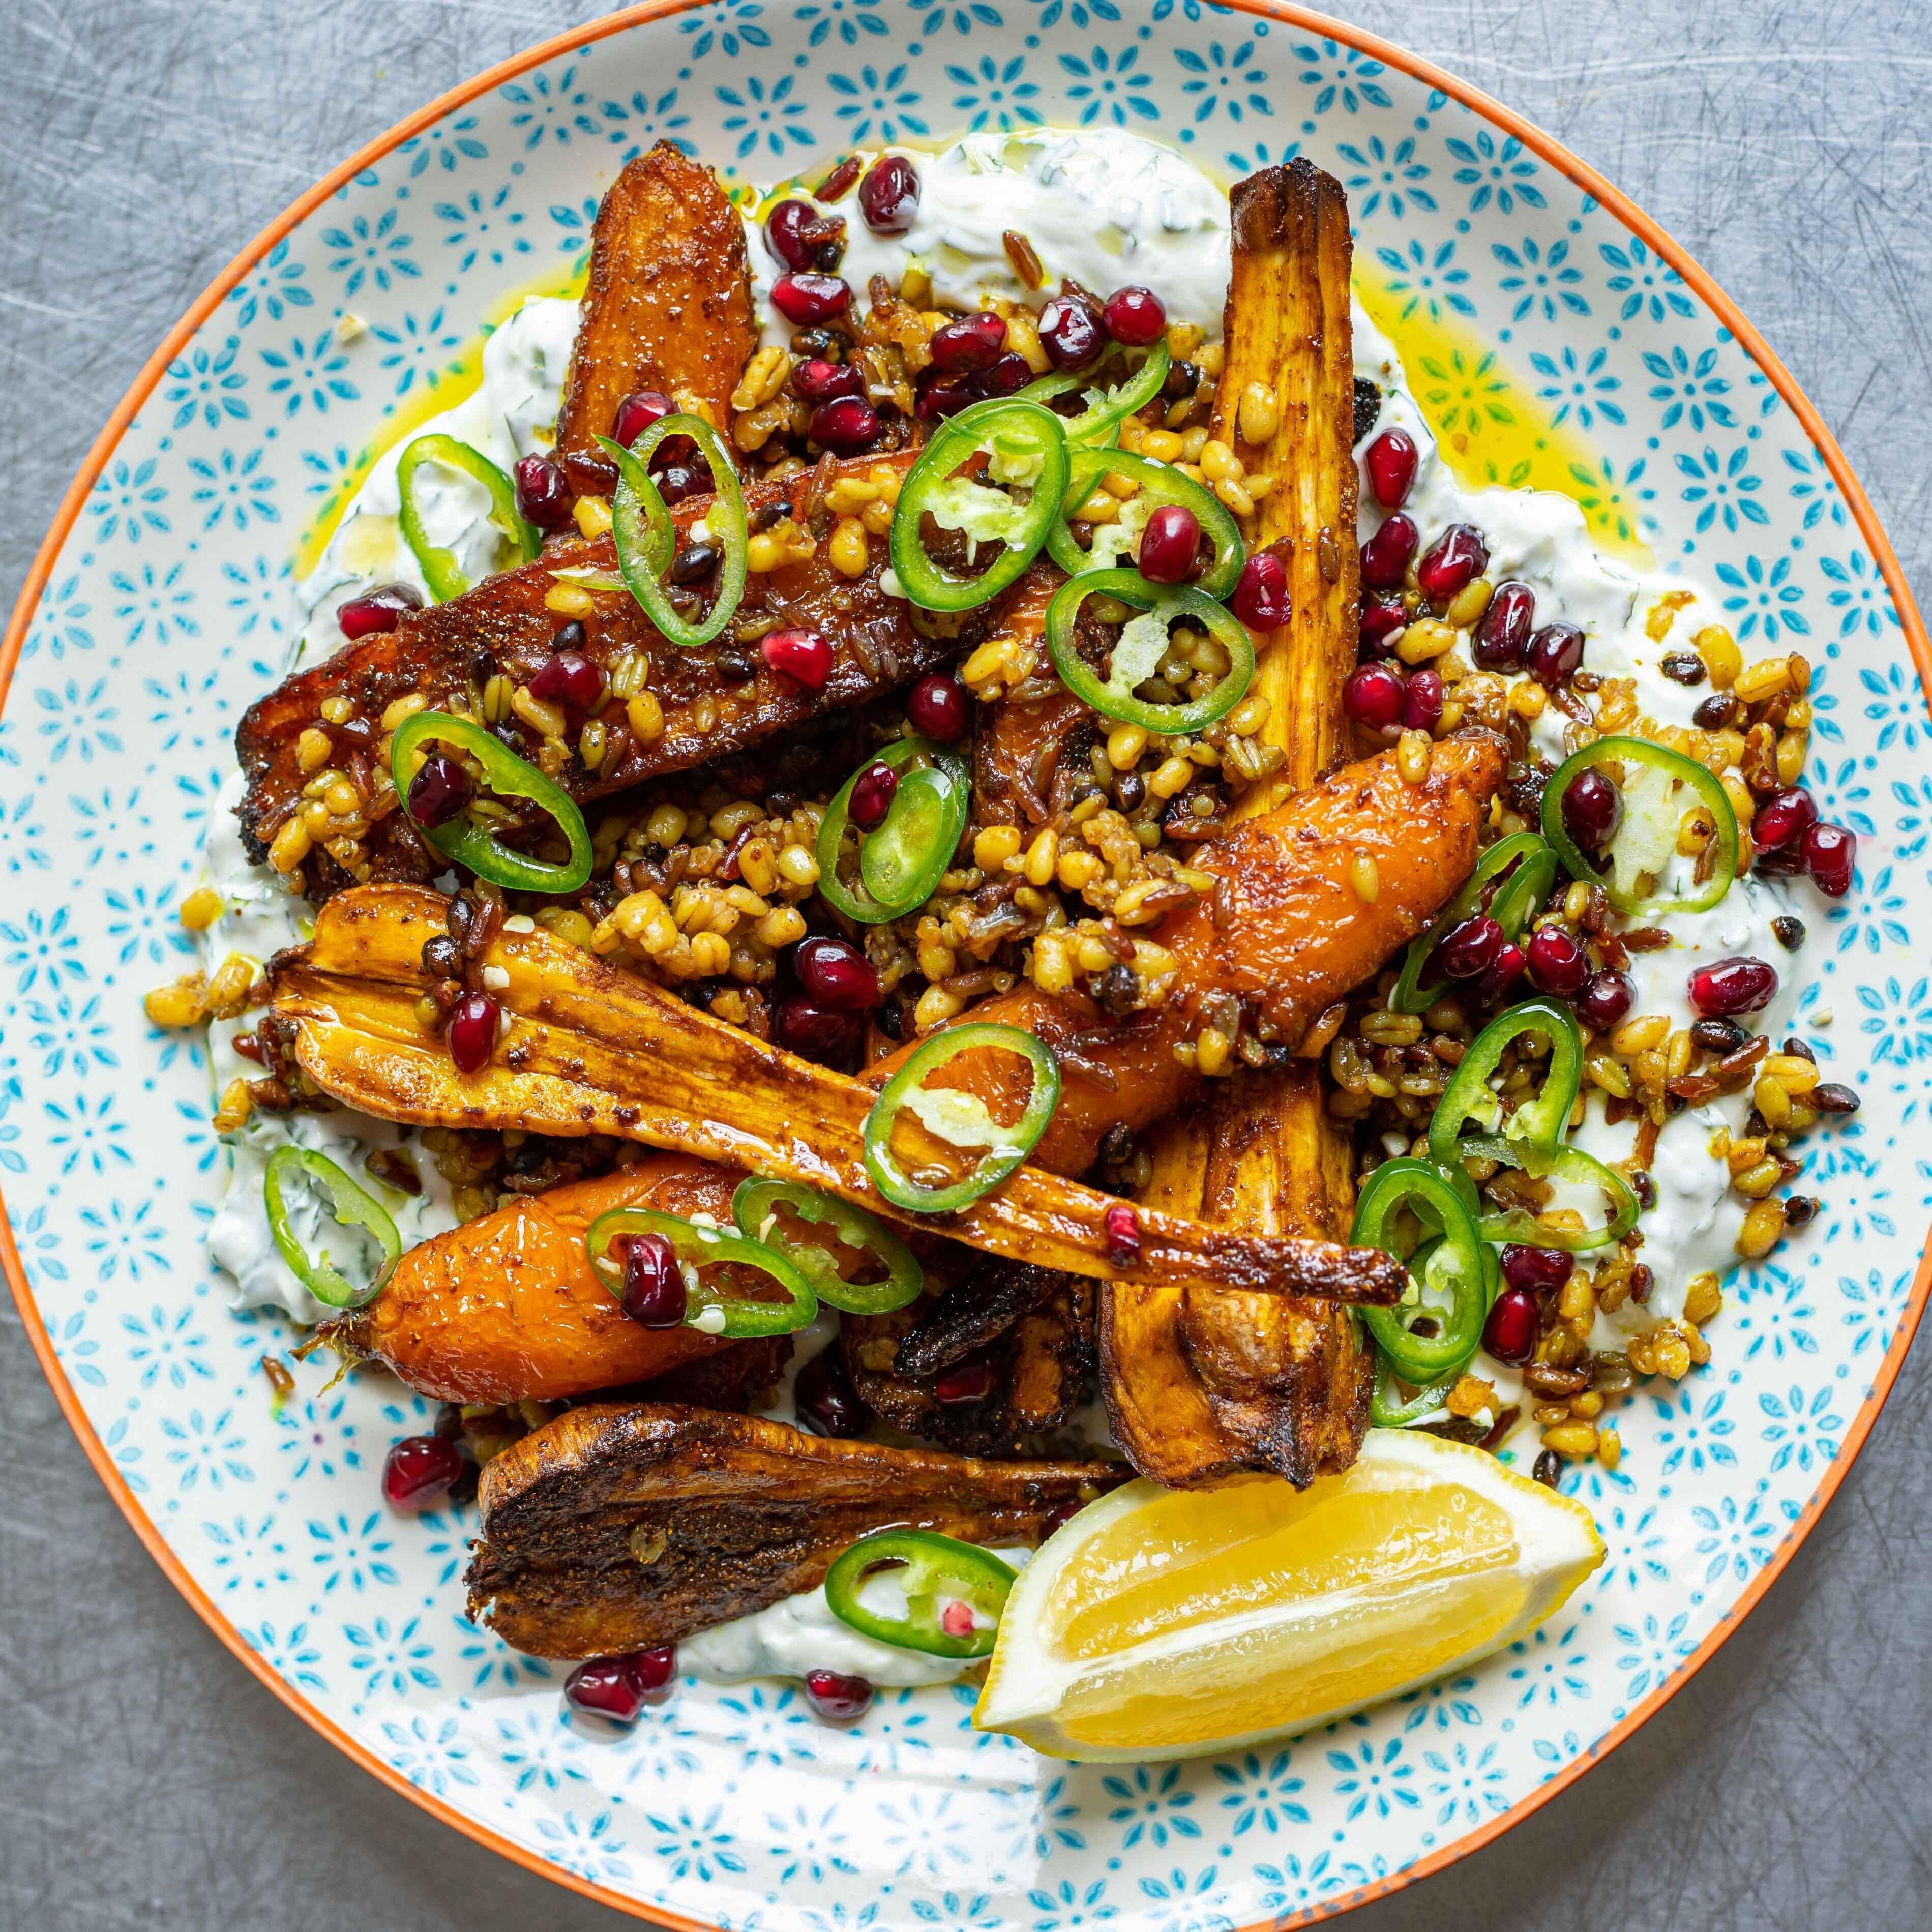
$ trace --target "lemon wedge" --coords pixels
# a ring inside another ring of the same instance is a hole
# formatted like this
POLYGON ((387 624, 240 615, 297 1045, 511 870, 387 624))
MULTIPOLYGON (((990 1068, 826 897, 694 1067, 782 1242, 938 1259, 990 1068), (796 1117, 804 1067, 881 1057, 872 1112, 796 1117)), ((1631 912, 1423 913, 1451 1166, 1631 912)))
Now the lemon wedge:
POLYGON ((1351 1469, 1299 1490, 1272 1476, 1240 1478, 1210 1490, 1177 1492, 1138 1480, 1088 1507, 1054 1534, 1025 1568, 1007 1600, 974 1722, 1055 1757, 1112 1762, 1222 1752, 1309 1729, 1441 1676, 1522 1636, 1552 1614, 1604 1560, 1605 1550, 1587 1509, 1512 1472, 1482 1450, 1413 1431, 1376 1430, 1351 1469))

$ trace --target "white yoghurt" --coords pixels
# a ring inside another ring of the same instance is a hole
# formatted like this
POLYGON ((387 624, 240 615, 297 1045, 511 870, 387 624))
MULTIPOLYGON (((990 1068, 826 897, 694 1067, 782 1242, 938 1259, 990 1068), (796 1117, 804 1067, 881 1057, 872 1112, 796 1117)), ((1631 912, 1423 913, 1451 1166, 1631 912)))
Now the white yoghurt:
MULTIPOLYGON (((1406 430, 1420 451, 1417 478, 1404 507, 1427 541, 1451 522, 1469 522, 1483 532, 1490 550, 1489 578, 1522 580, 1536 592, 1538 626, 1561 617, 1581 627, 1587 638, 1585 667, 1603 676, 1634 679, 1641 712, 1662 724, 1688 725, 1708 688, 1686 688, 1661 676, 1660 658, 1724 615, 1714 592, 1682 575, 1636 571, 1595 550, 1581 510, 1570 499, 1545 491, 1464 488, 1444 459, 1406 385, 1395 352, 1357 304, 1353 321, 1355 370, 1385 388, 1382 412, 1361 447, 1391 425, 1406 430), (1690 593, 1660 641, 1648 636, 1645 623, 1661 596, 1690 593)), ((1658 1198, 1640 1220, 1642 1261, 1654 1276, 1648 1298, 1599 1318, 1597 1348, 1616 1350, 1628 1336, 1682 1315, 1688 1282, 1700 1272, 1726 1276, 1739 1264, 1734 1244, 1746 1208, 1708 1145, 1718 1128, 1739 1132, 1751 1107, 1748 1091, 1674 1114, 1660 1130, 1650 1168, 1658 1198)), ((1700 1018, 1688 998, 1688 978, 1698 968, 1734 954, 1756 956, 1778 969, 1780 988, 1768 1006, 1748 1022, 1773 1039, 1789 1028, 1796 1010, 1800 971, 1770 930, 1773 919, 1795 914, 1814 928, 1823 920, 1826 903, 1809 881, 1744 874, 1709 912, 1666 914, 1648 921, 1672 934, 1668 950, 1632 955, 1628 970, 1638 988, 1630 1014, 1664 1013, 1675 1030, 1700 1018)), ((1628 1158, 1636 1140, 1636 1121, 1606 1124, 1602 1092, 1587 1086, 1586 1118, 1572 1137, 1576 1145, 1606 1162, 1628 1158)), ((1531 734, 1538 750, 1558 763, 1568 754, 1564 716, 1552 705, 1544 710, 1531 734)), ((1358 533, 1365 542, 1384 520, 1364 474, 1358 533)), ((1520 1378, 1484 1356, 1479 1370, 1513 1400, 1520 1378)), ((1600 1202, 1569 1203, 1600 1219, 1600 1202)))
MULTIPOLYGON (((400 532, 397 470, 403 451, 416 437, 443 434, 470 445, 508 472, 519 458, 549 447, 578 323, 579 305, 562 298, 534 298, 525 302, 484 344, 481 385, 461 403, 426 422, 382 454, 356 494, 314 569, 297 589, 305 622, 290 659, 290 669, 332 655, 346 642, 334 616, 340 607, 379 583, 406 582, 428 599, 421 566, 400 532)), ((488 494, 475 478, 440 465, 420 471, 418 500, 428 542, 452 550, 472 582, 496 568, 501 538, 488 520, 488 494)))
MULTIPOLYGON (((883 1643, 863 1636, 832 1612, 822 1586, 681 1641, 676 1648, 680 1667, 713 1682, 730 1682, 758 1676, 802 1676, 807 1670, 826 1670, 862 1676, 875 1685, 892 1687, 931 1685, 952 1682, 982 1660, 940 1658, 883 1643)), ((905 1599, 894 1571, 885 1569, 868 1577, 858 1592, 860 1605, 879 1616, 896 1618, 904 1616, 905 1599)), ((991 1550, 1016 1570, 1022 1568, 1034 1552, 1023 1547, 991 1550)))
MULTIPOLYGON (((1191 320, 1219 340, 1231 264, 1228 197, 1206 175, 1173 151, 1122 130, 970 134, 934 155, 900 149, 920 172, 922 194, 913 228, 902 236, 878 236, 865 225, 855 188, 836 205, 821 204, 801 190, 787 191, 846 222, 846 250, 838 271, 862 308, 871 277, 882 274, 895 293, 908 266, 925 269, 939 307, 971 310, 992 296, 1038 303, 1067 276, 1099 296, 1129 284, 1150 286, 1162 298, 1170 320, 1191 320), (1039 256, 1046 280, 1037 290, 1023 284, 1015 272, 1002 238, 1009 231, 1024 237, 1039 256)), ((747 219, 755 302, 770 343, 787 343, 792 326, 770 308, 769 290, 784 270, 765 247, 760 227, 747 219)))

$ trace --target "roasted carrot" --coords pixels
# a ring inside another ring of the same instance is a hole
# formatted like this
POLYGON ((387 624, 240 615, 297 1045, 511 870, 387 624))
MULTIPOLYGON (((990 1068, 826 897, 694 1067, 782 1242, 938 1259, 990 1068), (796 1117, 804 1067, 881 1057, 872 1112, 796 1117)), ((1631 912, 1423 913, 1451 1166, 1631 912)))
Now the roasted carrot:
MULTIPOLYGON (((1224 884, 1194 907, 1168 916, 1152 936, 1181 959, 1180 983, 1162 1008, 1114 1023, 1084 998, 1048 996, 1028 986, 973 1006, 964 1020, 1011 1024, 1046 1040, 1060 1059, 1063 1084, 1060 1108, 1031 1157, 1035 1164, 1059 1173, 1082 1173, 1095 1160, 1102 1136, 1118 1123, 1136 1132, 1169 1114, 1197 1082, 1172 1049, 1196 1032, 1203 1000, 1220 993, 1250 999, 1291 1048, 1327 1006, 1364 982, 1421 929, 1472 868, 1484 808, 1502 774, 1503 747, 1492 735, 1472 733, 1435 746, 1426 776, 1418 784, 1403 778, 1392 752, 1358 761, 1198 851, 1193 862, 1224 884)), ((962 1054, 934 1084, 969 1087, 990 1103, 1005 1089, 1014 1106, 1022 1076, 1011 1055, 962 1054)), ((880 1084, 915 1050, 909 1045, 867 1071, 868 1080, 880 1084)))
POLYGON ((711 170, 665 141, 629 162, 603 199, 594 226, 590 276, 556 432, 556 448, 578 490, 607 494, 615 483, 615 470, 595 438, 614 434, 616 409, 626 394, 643 389, 669 394, 680 409, 701 415, 721 430, 728 427, 729 399, 758 340, 752 310, 744 224, 711 170))
POLYGON ((647 1330, 630 1319, 590 1267, 584 1240, 591 1222, 613 1208, 646 1207, 686 1216, 702 1210, 728 1223, 730 1196, 741 1174, 674 1154, 649 1154, 616 1173, 515 1202, 406 1252, 382 1295, 340 1324, 339 1338, 358 1355, 383 1361, 414 1389, 445 1400, 483 1402, 557 1399, 651 1379, 725 1344, 688 1329, 647 1330))

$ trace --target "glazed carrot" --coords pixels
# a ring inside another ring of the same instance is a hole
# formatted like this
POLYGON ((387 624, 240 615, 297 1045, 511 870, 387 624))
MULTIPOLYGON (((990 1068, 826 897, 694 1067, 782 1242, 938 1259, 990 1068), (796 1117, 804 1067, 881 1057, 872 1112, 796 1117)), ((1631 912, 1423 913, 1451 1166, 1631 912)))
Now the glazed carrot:
MULTIPOLYGON (((1164 1007, 1112 1022, 1084 998, 1048 996, 1028 986, 972 1006, 962 1022, 1002 1022, 1042 1038, 1060 1058, 1063 1084, 1060 1106, 1030 1160, 1048 1171, 1076 1174, 1093 1164, 1102 1136, 1118 1123, 1135 1132, 1171 1114, 1198 1078, 1174 1057, 1174 1044, 1196 1035, 1204 1000, 1224 993, 1250 1000, 1292 1048, 1326 1007, 1364 982, 1424 926, 1473 866, 1483 812, 1502 774, 1503 745, 1491 734, 1469 733, 1434 746, 1426 776, 1414 784, 1402 777, 1392 752, 1357 762, 1197 852, 1192 862, 1223 884, 1194 907, 1169 916, 1151 936, 1180 959, 1180 982, 1164 1007)), ((1011 1054, 962 1054, 934 1084, 970 1087, 989 1102, 1003 1091, 1016 1107, 1024 1076, 1011 1054)), ((909 1045, 868 1070, 866 1078, 880 1084, 915 1050, 909 1045)))
POLYGON ((692 1329, 650 1330, 631 1320, 591 1269, 584 1243, 587 1227, 600 1215, 616 1207, 646 1207, 686 1216, 701 1209, 727 1222, 739 1173, 675 1155, 649 1154, 617 1173, 519 1200, 407 1252, 382 1295, 340 1326, 340 1338, 361 1355, 382 1361, 414 1389, 445 1400, 481 1402, 557 1399, 652 1378, 724 1345, 692 1329))

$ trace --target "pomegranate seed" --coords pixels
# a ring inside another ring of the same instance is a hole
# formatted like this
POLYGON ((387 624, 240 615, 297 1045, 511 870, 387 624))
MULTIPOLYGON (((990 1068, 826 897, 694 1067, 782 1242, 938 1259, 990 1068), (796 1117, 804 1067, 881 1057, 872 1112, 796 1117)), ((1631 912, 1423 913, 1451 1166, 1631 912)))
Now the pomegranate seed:
POLYGON ((872 446, 880 431, 878 413, 860 398, 847 396, 821 404, 813 412, 810 427, 810 436, 823 448, 841 455, 854 455, 872 446))
POLYGON ((422 1436, 398 1440, 389 1449, 382 1468, 382 1485, 384 1497, 394 1510, 412 1513, 432 1507, 446 1496, 463 1472, 463 1460, 454 1440, 436 1436, 422 1436))
POLYGON ((1067 1502, 1058 1506, 1047 1514, 1042 1520, 1042 1534, 1043 1540, 1074 1519, 1080 1512, 1082 1505, 1077 1502, 1067 1502))
POLYGON ((1033 380, 1033 371, 1022 356, 1011 352, 1002 355, 989 367, 966 378, 968 388, 976 398, 988 398, 1015 394, 1033 380))
POLYGON ((1850 892, 1854 880, 1856 842, 1854 832, 1840 824, 1820 822, 1810 826, 1803 835, 1802 850, 1804 866, 1819 889, 1829 896, 1842 897, 1850 892))
POLYGON ((827 1010, 800 997, 782 1001, 774 1016, 774 1025, 780 1044, 801 1056, 829 1063, 845 1058, 857 1044, 861 1028, 854 1016, 827 1010))
POLYGON ((1535 596, 1530 586, 1512 579, 1498 586, 1472 638, 1472 652, 1478 667, 1490 671, 1514 668, 1521 664, 1534 626, 1535 596))
POLYGON ((921 182, 912 162, 902 155, 889 154, 882 156, 866 172, 859 184, 858 197, 861 213, 867 226, 878 235, 898 236, 910 231, 916 220, 921 196, 921 182))
POLYGON ((1508 1288, 1523 1292, 1557 1292, 1567 1283, 1576 1264, 1571 1256, 1564 1250, 1512 1244, 1504 1247, 1499 1258, 1500 1272, 1508 1288))
POLYGON ((1634 982, 1628 974, 1606 969, 1594 974, 1574 999, 1575 1011, 1579 1020, 1596 1031, 1604 1032, 1621 1023, 1634 1005, 1636 991, 1634 982))
POLYGON ((806 327, 820 324, 844 312, 850 303, 850 287, 842 278, 812 272, 794 272, 778 278, 772 290, 772 301, 782 315, 796 326, 806 327))
POLYGON ((343 604, 336 612, 338 624, 346 637, 352 641, 369 634, 394 632, 404 611, 422 608, 424 598, 410 584, 395 583, 379 586, 343 604))
POLYGON ((1750 956, 1732 956, 1690 973, 1688 983, 1688 996, 1698 1012, 1706 1017, 1725 1017, 1760 1010, 1768 1004, 1779 988, 1777 970, 1768 963, 1750 956))
POLYGON ((534 454, 520 458, 514 467, 516 496, 519 511, 528 522, 542 530, 554 530, 572 524, 574 492, 561 466, 543 456, 534 454))
POLYGON ((824 1669, 806 1671, 802 1679, 806 1696, 818 1715, 828 1721, 842 1722, 854 1720, 862 1715, 873 1700, 873 1686, 861 1676, 842 1674, 824 1669))
POLYGON ((1758 809, 1750 828, 1752 842, 1760 850, 1787 848, 1818 820, 1816 804, 1810 793, 1801 787, 1792 787, 1776 793, 1758 809))
POLYGON ((1365 461, 1372 489, 1378 503, 1385 509, 1395 510, 1405 502, 1413 487, 1420 454, 1414 440, 1400 428, 1390 428, 1376 437, 1365 452, 1365 461))
POLYGON ((862 398, 864 384, 856 369, 821 358, 810 358, 794 369, 790 380, 793 389, 802 400, 815 406, 842 397, 862 398))
POLYGON ((1804 874, 1802 837, 1786 847, 1757 851, 1751 862, 1754 869, 1760 877, 1796 877, 1804 874))
POLYGON ((1616 786, 1600 772, 1586 769, 1570 782, 1562 799, 1562 816, 1565 828, 1579 847, 1586 852, 1599 852, 1611 841, 1621 823, 1623 802, 1616 786))
POLYGON ((1387 658, 1394 649, 1393 641, 1408 622, 1408 613, 1398 598, 1378 598, 1363 606, 1359 615, 1360 649, 1372 658, 1387 658))
POLYGON ((989 311, 979 311, 947 322, 934 332, 928 344, 932 364, 941 374, 968 374, 990 368, 1000 356, 1006 342, 1008 326, 1002 317, 989 311))
POLYGON ((1535 1296, 1522 1289, 1509 1287, 1499 1294, 1488 1316, 1483 1333, 1483 1346, 1496 1360, 1518 1366, 1532 1360, 1540 1334, 1540 1312, 1535 1296))
POLYGON ((994 1377, 991 1365, 982 1360, 961 1363, 941 1373, 934 1382, 933 1393, 936 1400, 947 1406, 982 1401, 993 1390, 994 1377))
POLYGON ((872 830, 884 820, 896 790, 898 781, 897 772, 882 762, 875 762, 861 771, 848 797, 848 814, 851 822, 862 830, 872 830))
POLYGON ((1426 668, 1412 671, 1408 676, 1406 698, 1402 721, 1406 728, 1432 732, 1442 720, 1445 696, 1444 682, 1438 671, 1426 668))
POLYGON ((807 628, 794 626, 769 633, 760 642, 760 653, 769 668, 807 691, 821 691, 829 681, 833 666, 833 647, 824 634, 807 628))
POLYGON ((906 707, 908 720, 922 736, 935 742, 950 745, 964 737, 970 724, 970 702, 964 687, 956 677, 935 671, 919 680, 909 693, 906 707))
POLYGON ((972 1606, 962 1600, 955 1600, 946 1603, 940 1614, 940 1625, 944 1633, 958 1638, 970 1637, 976 1627, 972 1606))
POLYGON ((670 1329, 682 1324, 687 1309, 687 1289, 674 1247, 666 1235, 646 1231, 623 1238, 621 1304, 626 1316, 646 1329, 670 1329))
POLYGON ((876 970, 860 948, 835 936, 811 935, 798 942, 792 954, 793 965, 805 993, 818 1004, 836 1012, 868 1012, 879 1005, 882 992, 876 970))
POLYGON ((1102 314, 1108 331, 1115 340, 1127 346, 1149 346, 1164 334, 1166 324, 1164 304, 1152 291, 1137 285, 1122 288, 1107 297, 1102 314))
POLYGON ((1179 584, 1193 574, 1197 564, 1202 529, 1193 511, 1180 505, 1165 505, 1154 510, 1147 520, 1138 552, 1141 574, 1152 583, 1179 584))
POLYGON ((978 400, 970 386, 970 379, 964 376, 932 380, 929 376, 922 378, 916 406, 917 415, 923 420, 933 421, 950 417, 978 400))
POLYGON ((1592 971, 1585 949, 1574 937, 1559 926, 1546 926, 1538 928, 1532 935, 1525 950, 1526 968, 1532 979, 1541 990, 1555 994, 1569 995, 1581 989, 1592 971))
POLYGON ((842 1345, 836 1340, 804 1365, 794 1384, 794 1405, 800 1427, 830 1438, 849 1438, 862 1433, 868 1424, 868 1413, 854 1390, 845 1364, 842 1345))
POLYGON ((654 478, 666 506, 674 506, 693 496, 710 493, 713 488, 707 467, 672 463, 655 473, 654 478))
POLYGON ((1401 723, 1407 700, 1407 683, 1402 672, 1392 664, 1377 662, 1358 668, 1345 682, 1342 694, 1343 709, 1347 717, 1370 729, 1378 730, 1393 729, 1401 723))
POLYGON ((1419 532, 1414 520, 1405 512, 1397 512, 1390 515, 1361 548, 1360 560, 1361 581, 1371 590, 1391 590, 1401 587, 1419 542, 1419 532))
POLYGON ((821 240, 814 232, 820 226, 822 218, 814 208, 803 200, 789 199, 778 204, 766 218, 764 237, 768 252, 786 269, 802 272, 812 268, 821 240))
POLYGON ((1480 1004, 1491 1006, 1500 1000, 1525 968, 1525 956, 1522 950, 1512 942, 1502 946, 1494 963, 1477 984, 1475 996, 1480 1004))
POLYGON ((1119 1203, 1108 1207, 1102 1219, 1108 1261, 1118 1268, 1129 1266, 1138 1259, 1142 1248, 1142 1234, 1136 1212, 1130 1204, 1119 1203))
POLYGON ((1486 568, 1489 554, 1482 534, 1470 524, 1458 524, 1450 526, 1430 547, 1418 566, 1418 585, 1432 603, 1444 604, 1454 597, 1486 568))
POLYGON ((424 827, 440 826, 456 814, 474 796, 474 784, 467 771, 455 759, 440 752, 430 753, 410 784, 408 798, 409 816, 424 827))
POLYGON ((1244 624, 1255 629, 1273 629, 1288 622, 1292 614, 1288 572, 1283 560, 1272 550, 1263 550, 1249 556, 1228 605, 1234 616, 1244 624))
POLYGON ((1524 658, 1528 674, 1547 688, 1555 689, 1580 667, 1583 658, 1586 640, 1581 628, 1568 622, 1555 622, 1539 628, 1531 638, 1524 658))
POLYGON ((452 1060, 460 1072, 472 1075, 488 1064, 498 1035, 500 1010, 496 1001, 484 993, 477 992, 466 994, 452 1011, 448 1024, 447 1036, 452 1060))
POLYGON ((1096 360, 1106 345, 1106 333, 1101 316, 1089 302, 1082 297, 1062 296, 1051 299, 1042 310, 1038 327, 1042 344, 1056 369, 1063 371, 1085 368, 1096 360))
POLYGON ((544 702, 582 712, 590 711, 603 695, 609 680, 602 667, 581 652, 562 650, 549 657, 529 680, 530 694, 544 702))
POLYGON ((1447 976, 1460 980, 1474 978, 1494 966, 1507 941, 1502 926, 1490 916, 1478 914, 1460 922, 1445 935, 1438 950, 1437 958, 1447 976))
POLYGON ((675 1667, 675 1648, 667 1645, 654 1649, 591 1659, 576 1666, 566 1681, 563 1695, 572 1708, 623 1725, 635 1722, 652 1693, 660 1690, 670 1682, 675 1667))
POLYGON ((630 393, 620 401, 614 416, 612 438, 628 448, 644 431, 663 417, 676 412, 676 406, 673 398, 661 392, 644 391, 630 393))
POLYGON ((634 1664, 639 1679, 647 1692, 659 1690, 668 1684, 675 1672, 676 1646, 666 1645, 632 1654, 634 1664))

